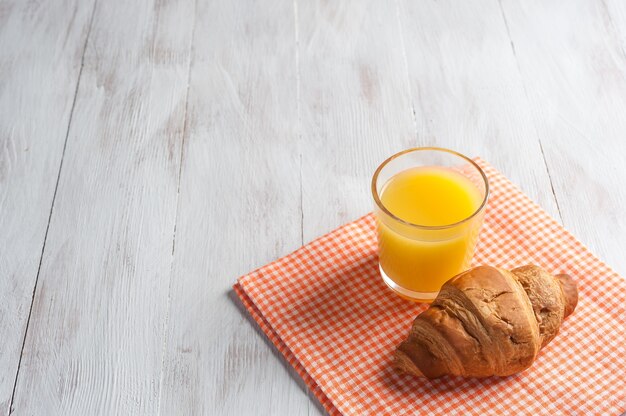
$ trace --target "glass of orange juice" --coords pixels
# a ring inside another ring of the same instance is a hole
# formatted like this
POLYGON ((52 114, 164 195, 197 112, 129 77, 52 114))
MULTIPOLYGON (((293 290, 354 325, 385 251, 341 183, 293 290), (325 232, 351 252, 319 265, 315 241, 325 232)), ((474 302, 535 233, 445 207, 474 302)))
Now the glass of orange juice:
POLYGON ((385 283, 398 294, 407 299, 422 302, 431 302, 437 295, 441 287, 448 279, 469 268, 482 223, 489 192, 488 181, 483 171, 475 162, 463 155, 448 149, 428 147, 405 150, 390 157, 379 166, 372 179, 372 187, 377 225, 380 273, 385 283))

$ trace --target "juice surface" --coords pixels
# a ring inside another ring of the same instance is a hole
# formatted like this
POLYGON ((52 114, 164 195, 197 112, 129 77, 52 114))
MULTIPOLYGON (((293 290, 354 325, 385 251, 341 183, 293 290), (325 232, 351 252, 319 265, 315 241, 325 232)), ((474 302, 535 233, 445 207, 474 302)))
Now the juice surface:
MULTIPOLYGON (((482 218, 478 216, 460 225, 442 230, 416 230, 416 234, 407 235, 403 228, 392 221, 379 221, 379 253, 381 266, 388 277, 401 287, 416 292, 431 293, 438 292, 443 283, 458 273, 468 268, 474 249, 482 218)), ((391 178, 382 189, 381 200, 383 206, 395 216, 410 223, 425 226, 442 226, 454 224, 471 216, 480 207, 483 197, 471 181, 460 173, 450 169, 438 167, 417 167, 400 172, 391 178)))
POLYGON ((420 167, 406 170, 399 173, 391 178, 383 189, 381 200, 384 206, 397 217, 410 223, 428 226, 440 226, 453 224, 469 217, 478 209, 481 199, 477 189, 470 180, 461 174, 450 169, 435 167, 420 167))

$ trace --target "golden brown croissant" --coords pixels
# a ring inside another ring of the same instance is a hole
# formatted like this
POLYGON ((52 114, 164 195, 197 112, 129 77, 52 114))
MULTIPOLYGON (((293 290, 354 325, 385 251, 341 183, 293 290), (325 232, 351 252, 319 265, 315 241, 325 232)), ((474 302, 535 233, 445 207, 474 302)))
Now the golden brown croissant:
POLYGON ((555 337, 564 318, 573 313, 578 298, 576 284, 569 275, 553 276, 538 266, 528 265, 510 271, 488 266, 477 267, 455 276, 445 284, 431 306, 414 320, 408 339, 399 345, 394 355, 394 365, 401 370, 420 376, 432 378, 448 375, 471 377, 506 376, 524 370, 532 364, 539 350, 555 337))

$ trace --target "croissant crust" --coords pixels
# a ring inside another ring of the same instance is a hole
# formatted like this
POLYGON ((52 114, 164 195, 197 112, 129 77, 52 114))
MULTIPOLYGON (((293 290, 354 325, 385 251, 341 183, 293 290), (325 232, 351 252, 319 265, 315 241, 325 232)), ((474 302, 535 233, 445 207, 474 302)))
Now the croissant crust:
POLYGON ((415 319, 407 339, 399 345, 394 356, 394 366, 405 372, 434 379, 444 375, 471 377, 506 376, 527 369, 533 362, 541 348, 546 345, 555 337, 564 318, 573 312, 577 302, 577 291, 575 283, 569 275, 553 276, 538 266, 528 265, 510 271, 488 266, 477 267, 455 276, 443 286, 438 296, 428 309, 415 319))

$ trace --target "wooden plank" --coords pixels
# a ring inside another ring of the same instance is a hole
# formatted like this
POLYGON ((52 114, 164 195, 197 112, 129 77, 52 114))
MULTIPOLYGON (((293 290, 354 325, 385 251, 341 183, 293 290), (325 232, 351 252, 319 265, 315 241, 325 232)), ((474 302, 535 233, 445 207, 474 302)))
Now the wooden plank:
MULTIPOLYGON (((388 156, 402 149, 415 146, 415 128, 411 108, 400 32, 397 26, 397 11, 392 3, 372 1, 351 1, 331 2, 321 1, 297 1, 299 106, 302 164, 301 168, 302 186, 303 241, 307 242, 372 210, 372 201, 369 187, 371 176, 379 163, 388 156)), ((311 407, 315 414, 322 414, 318 407, 311 407)))
POLYGON ((481 156, 498 167, 558 219, 559 215, 525 94, 498 5, 477 1, 458 5, 451 2, 408 2, 399 3, 397 10, 385 4, 307 2, 299 7, 303 17, 300 22, 301 113, 303 142, 303 194, 304 240, 308 240, 370 210, 369 180, 376 166, 389 155, 404 148, 428 145, 448 147, 472 156, 481 156))
MULTIPOLYGON (((411 108, 406 71, 406 63, 402 51, 400 30, 397 25, 397 11, 393 3, 372 1, 351 1, 331 2, 321 1, 297 1, 298 70, 299 88, 299 127, 301 139, 301 154, 303 242, 307 242, 372 210, 372 200, 369 190, 371 177, 378 164, 391 154, 416 145, 414 120, 411 108)), ((311 407, 314 413, 321 414, 319 407, 311 407)))
POLYGON ((626 56, 626 3, 619 0, 604 0, 599 4, 600 8, 599 13, 602 18, 606 30, 611 38, 612 49, 619 54, 619 50, 615 51, 618 46, 623 56, 626 56), (619 41, 619 46, 614 43, 615 40, 619 41))
POLYGON ((410 85, 420 144, 453 148, 469 156, 480 156, 495 166, 559 221, 560 216, 555 202, 541 148, 540 138, 537 134, 531 112, 532 104, 527 98, 507 34, 507 30, 497 2, 478 0, 459 2, 449 0, 416 2, 404 0, 400 1, 399 12, 406 48, 410 85))
POLYGON ((5 1, 0 4, 0 264, 0 370, 0 414, 8 413, 35 286, 50 213, 81 66, 81 62, 93 8, 93 1, 45 1, 36 6, 31 2, 5 1))
MULTIPOLYGON (((346 1, 338 2, 316 1, 299 1, 297 7, 299 90, 299 109, 302 161, 301 173, 302 181, 303 240, 307 242, 372 210, 372 201, 369 188, 371 176, 378 164, 391 154, 416 145, 414 121, 410 102, 405 59, 402 52, 401 35, 397 23, 397 11, 392 3, 372 1, 346 1)), ((313 410, 317 414, 322 413, 316 406, 313 410)))
POLYGON ((522 5, 512 1, 503 1, 502 5, 519 65, 533 108, 533 115, 538 133, 541 138, 565 226, 622 275, 626 274, 626 260, 622 249, 626 244, 626 219, 623 214, 626 203, 626 190, 624 186, 624 157, 626 150, 626 56, 624 52, 626 24, 623 2, 608 2, 581 0, 572 2, 544 1, 526 2, 522 5))
POLYGON ((296 415, 307 414, 310 403, 298 379, 260 333, 246 312, 239 310, 239 301, 233 297, 231 286, 239 276, 301 246, 301 224, 298 133, 297 129, 295 31, 293 2, 285 0, 264 1, 239 0, 223 2, 199 2, 190 81, 190 88, 171 291, 171 314, 165 358, 161 414, 200 414, 245 415, 259 414, 296 415))
POLYGON ((154 2, 149 0, 126 2, 120 0, 98 2, 88 44, 47 240, 13 403, 14 411, 19 414, 157 414, 169 287, 183 123, 185 113, 190 45, 194 14, 193 1, 154 2))
POLYGON ((328 2, 322 0, 298 2, 300 110, 302 145, 303 231, 304 241, 309 241, 372 210, 373 203, 370 191, 371 176, 378 165, 391 154, 416 145, 414 124, 407 81, 407 72, 397 20, 397 11, 393 4, 374 1, 354 1, 328 2))

